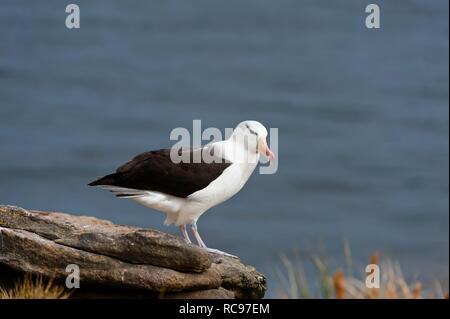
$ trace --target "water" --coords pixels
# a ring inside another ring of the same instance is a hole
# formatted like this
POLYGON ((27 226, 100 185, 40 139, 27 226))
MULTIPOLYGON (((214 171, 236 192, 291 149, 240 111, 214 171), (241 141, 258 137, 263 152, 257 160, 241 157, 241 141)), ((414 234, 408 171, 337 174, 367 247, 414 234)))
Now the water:
POLYGON ((85 186, 95 177, 108 173, 138 152, 171 146, 168 133, 177 126, 191 128, 193 119, 201 119, 204 127, 230 128, 245 119, 256 119, 271 127, 280 128, 279 169, 276 175, 254 175, 238 196, 203 215, 198 224, 208 245, 240 255, 244 262, 254 265, 269 276, 269 296, 277 296, 277 280, 274 274, 281 253, 290 254, 295 248, 305 253, 325 245, 328 257, 342 265, 344 240, 349 240, 355 260, 364 264, 373 250, 399 261, 408 277, 416 274, 448 283, 449 247, 449 150, 448 1, 378 1, 382 11, 380 31, 364 28, 364 4, 359 1, 195 1, 147 1, 129 3, 124 1, 77 1, 81 9, 81 30, 65 29, 65 5, 58 1, 10 1, 0 2, 0 203, 98 216, 115 222, 159 229, 177 234, 177 229, 163 227, 164 216, 129 201, 116 199, 109 193, 85 186))

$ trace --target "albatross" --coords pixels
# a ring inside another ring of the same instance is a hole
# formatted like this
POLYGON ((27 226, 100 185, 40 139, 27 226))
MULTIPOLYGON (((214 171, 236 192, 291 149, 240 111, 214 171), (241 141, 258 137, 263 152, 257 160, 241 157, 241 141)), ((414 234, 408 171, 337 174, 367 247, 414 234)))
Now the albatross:
POLYGON ((229 139, 213 143, 197 148, 177 150, 165 149, 149 151, 140 154, 118 168, 116 172, 100 178, 88 184, 90 186, 98 186, 115 193, 117 197, 131 199, 145 206, 166 214, 165 224, 179 226, 184 242, 192 244, 187 229, 189 224, 198 246, 214 253, 230 255, 219 250, 208 248, 200 236, 197 225, 198 218, 209 209, 227 200, 240 191, 256 168, 261 154, 271 161, 275 159, 273 152, 269 149, 266 139, 268 132, 260 122, 248 120, 238 124, 229 139))

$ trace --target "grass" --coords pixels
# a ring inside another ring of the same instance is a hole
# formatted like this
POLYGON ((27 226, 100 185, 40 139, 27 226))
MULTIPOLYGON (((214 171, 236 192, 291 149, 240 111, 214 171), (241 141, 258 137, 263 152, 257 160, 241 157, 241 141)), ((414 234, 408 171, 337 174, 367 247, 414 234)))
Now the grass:
POLYGON ((71 293, 62 285, 56 282, 52 279, 45 279, 40 276, 35 276, 25 275, 22 279, 17 282, 11 289, 0 288, 0 299, 66 299, 70 297, 71 293))
POLYGON ((281 256, 283 266, 282 270, 278 269, 277 273, 279 280, 278 298, 299 299, 317 298, 326 299, 332 298, 341 299, 412 299, 435 298, 448 298, 448 293, 444 293, 440 284, 437 283, 425 289, 423 284, 419 281, 415 280, 408 282, 403 274, 399 264, 388 260, 380 260, 378 253, 372 254, 369 263, 378 265, 380 270, 380 283, 379 288, 368 288, 366 285, 366 278, 365 267, 361 267, 361 272, 355 275, 355 269, 349 245, 345 242, 344 249, 345 260, 346 265, 344 267, 331 270, 325 258, 314 255, 311 255, 309 261, 313 266, 315 274, 315 280, 308 280, 301 260, 298 253, 292 258, 281 256))

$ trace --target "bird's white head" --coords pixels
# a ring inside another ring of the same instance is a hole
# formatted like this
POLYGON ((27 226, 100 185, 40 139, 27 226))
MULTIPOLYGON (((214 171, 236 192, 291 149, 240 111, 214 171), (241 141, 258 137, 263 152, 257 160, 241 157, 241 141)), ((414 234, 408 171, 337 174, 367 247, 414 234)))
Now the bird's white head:
POLYGON ((247 120, 238 124, 234 130, 231 138, 239 144, 244 146, 248 153, 253 154, 259 155, 260 153, 264 155, 267 159, 271 161, 275 159, 275 155, 269 148, 266 140, 268 133, 266 128, 260 123, 256 121, 251 120, 247 120))

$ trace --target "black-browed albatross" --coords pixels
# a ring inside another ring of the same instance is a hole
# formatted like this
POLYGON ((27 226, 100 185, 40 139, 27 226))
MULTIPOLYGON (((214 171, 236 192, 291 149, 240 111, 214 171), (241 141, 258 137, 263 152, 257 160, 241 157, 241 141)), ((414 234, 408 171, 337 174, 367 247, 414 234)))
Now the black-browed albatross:
POLYGON ((265 127, 257 121, 244 121, 237 126, 229 139, 209 144, 201 148, 185 150, 177 155, 187 155, 187 161, 174 161, 170 149, 150 151, 138 155, 118 168, 115 173, 110 174, 91 182, 89 186, 99 186, 115 193, 117 197, 132 199, 147 207, 166 213, 167 217, 164 223, 167 225, 174 224, 180 228, 183 237, 187 244, 191 242, 185 225, 191 224, 192 232, 199 246, 212 252, 226 254, 218 250, 207 248, 199 234, 197 227, 197 220, 205 211, 225 201, 237 193, 245 184, 254 170, 259 160, 260 153, 270 160, 274 160, 274 155, 267 145, 266 138, 268 133, 265 127))

